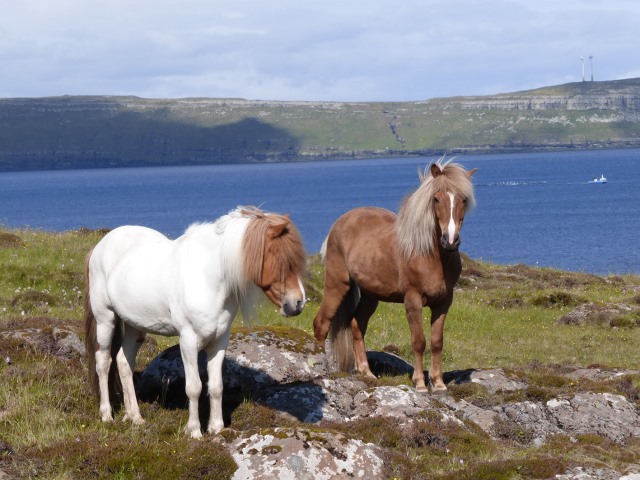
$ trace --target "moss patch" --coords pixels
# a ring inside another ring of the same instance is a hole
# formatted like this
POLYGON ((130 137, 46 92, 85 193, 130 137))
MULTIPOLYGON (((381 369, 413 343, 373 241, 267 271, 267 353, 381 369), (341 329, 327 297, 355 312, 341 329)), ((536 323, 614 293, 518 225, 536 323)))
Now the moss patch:
POLYGON ((555 292, 547 293, 534 297, 531 301, 531 305, 548 308, 567 307, 573 307, 587 302, 587 300, 571 293, 557 291, 555 292))
POLYGON ((56 300, 53 296, 45 292, 41 292, 36 290, 27 290, 27 291, 20 293, 14 297, 10 305, 15 308, 21 308, 23 311, 30 312, 40 307, 55 306, 56 300))

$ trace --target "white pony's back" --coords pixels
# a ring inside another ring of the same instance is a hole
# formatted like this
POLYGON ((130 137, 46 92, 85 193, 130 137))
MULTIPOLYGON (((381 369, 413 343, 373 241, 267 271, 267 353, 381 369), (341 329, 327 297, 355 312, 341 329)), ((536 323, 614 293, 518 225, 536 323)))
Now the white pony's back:
POLYGON ((182 325, 174 325, 175 312, 180 310, 199 313, 188 320, 202 326, 212 322, 214 318, 227 320, 220 327, 227 328, 248 294, 252 292, 249 282, 244 278, 241 251, 242 239, 248 220, 240 218, 228 219, 226 215, 219 222, 191 225, 182 236, 175 240, 170 240, 159 232, 145 227, 129 226, 119 227, 108 234, 95 248, 90 263, 90 283, 96 287, 92 298, 101 295, 97 291, 107 291, 107 297, 94 299, 103 302, 134 327, 146 332, 167 335, 176 335, 182 325), (221 299, 231 297, 232 302, 226 301, 221 299))

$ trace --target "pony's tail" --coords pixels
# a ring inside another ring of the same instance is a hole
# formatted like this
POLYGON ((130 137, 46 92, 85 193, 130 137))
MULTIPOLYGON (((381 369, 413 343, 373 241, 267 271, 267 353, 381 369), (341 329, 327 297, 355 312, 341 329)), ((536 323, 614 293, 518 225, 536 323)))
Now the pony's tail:
POLYGON ((84 320, 85 340, 86 354, 87 360, 89 385, 92 392, 95 397, 99 397, 99 391, 98 378, 96 370, 96 366, 95 353, 97 349, 97 334, 96 321, 91 307, 90 298, 89 269, 89 261, 93 250, 91 250, 86 257, 85 261, 84 276, 84 320))
POLYGON ((338 371, 347 372, 351 372, 355 366, 355 361, 353 349, 353 343, 351 327, 351 322, 361 297, 360 290, 356 283, 352 282, 349 290, 341 302, 331 323, 330 334, 330 340, 331 356, 338 371))
MULTIPOLYGON (((85 343, 88 371, 88 377, 90 389, 95 397, 99 398, 99 383, 96 368, 96 364, 95 353, 98 348, 97 335, 97 323, 91 306, 89 272, 89 262, 93 249, 87 256, 85 262, 84 278, 85 282, 84 297, 84 317, 85 343)), ((111 346, 111 356, 112 360, 109 372, 108 383, 110 401, 112 405, 121 405, 123 397, 123 390, 115 358, 122 345, 122 322, 116 316, 115 323, 114 334, 111 346)))
POLYGON ((123 330, 123 324, 120 318, 116 316, 115 319, 114 333, 111 345, 111 363, 108 378, 108 387, 110 402, 114 408, 122 405, 124 401, 124 396, 123 389, 117 365, 116 356, 122 346, 123 330))
POLYGON ((329 237, 327 236, 323 242, 319 253, 320 255, 320 259, 322 264, 326 264, 327 243, 329 237))

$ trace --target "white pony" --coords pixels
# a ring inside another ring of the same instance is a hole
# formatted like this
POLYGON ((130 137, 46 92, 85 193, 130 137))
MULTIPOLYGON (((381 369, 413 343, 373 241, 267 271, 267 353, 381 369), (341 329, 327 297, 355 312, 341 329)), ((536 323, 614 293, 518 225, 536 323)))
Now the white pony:
POLYGON ((194 439, 202 436, 198 412, 198 401, 202 388, 197 365, 197 353, 204 349, 208 358, 208 390, 211 408, 207 432, 216 433, 224 427, 222 412, 222 364, 230 335, 230 327, 239 309, 245 316, 254 305, 254 285, 263 290, 284 316, 298 315, 305 305, 305 294, 302 282, 305 254, 300 235, 288 216, 263 212, 254 207, 239 207, 214 222, 192 225, 179 239, 170 240, 155 230, 138 226, 122 226, 108 233, 88 255, 85 267, 85 329, 90 382, 100 401, 99 413, 103 421, 113 420, 110 396, 116 387, 119 372, 126 418, 137 424, 143 423, 136 397, 133 380, 136 354, 147 333, 178 336, 186 380, 186 394, 189 400, 189 418, 185 431, 194 439))

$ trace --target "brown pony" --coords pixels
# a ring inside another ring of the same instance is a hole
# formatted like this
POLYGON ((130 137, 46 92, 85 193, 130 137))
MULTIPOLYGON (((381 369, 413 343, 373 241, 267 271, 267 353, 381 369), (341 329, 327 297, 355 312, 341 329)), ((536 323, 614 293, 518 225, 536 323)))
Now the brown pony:
POLYGON ((376 309, 379 301, 403 303, 411 332, 415 366, 413 378, 417 391, 427 391, 423 368, 423 358, 426 342, 423 330, 422 307, 429 306, 431 310, 431 367, 429 374, 433 393, 447 391, 442 376, 441 356, 444 322, 453 299, 453 290, 461 272, 461 261, 458 249, 464 215, 475 203, 471 177, 475 170, 465 171, 458 163, 431 164, 429 172, 420 173, 420 187, 404 200, 398 215, 382 208, 370 207, 356 208, 341 216, 333 225, 323 245, 322 252, 326 265, 324 296, 314 323, 315 338, 323 344, 331 328, 331 351, 338 367, 345 372, 354 368, 363 375, 373 376, 367 361, 364 338, 369 320, 376 309))

